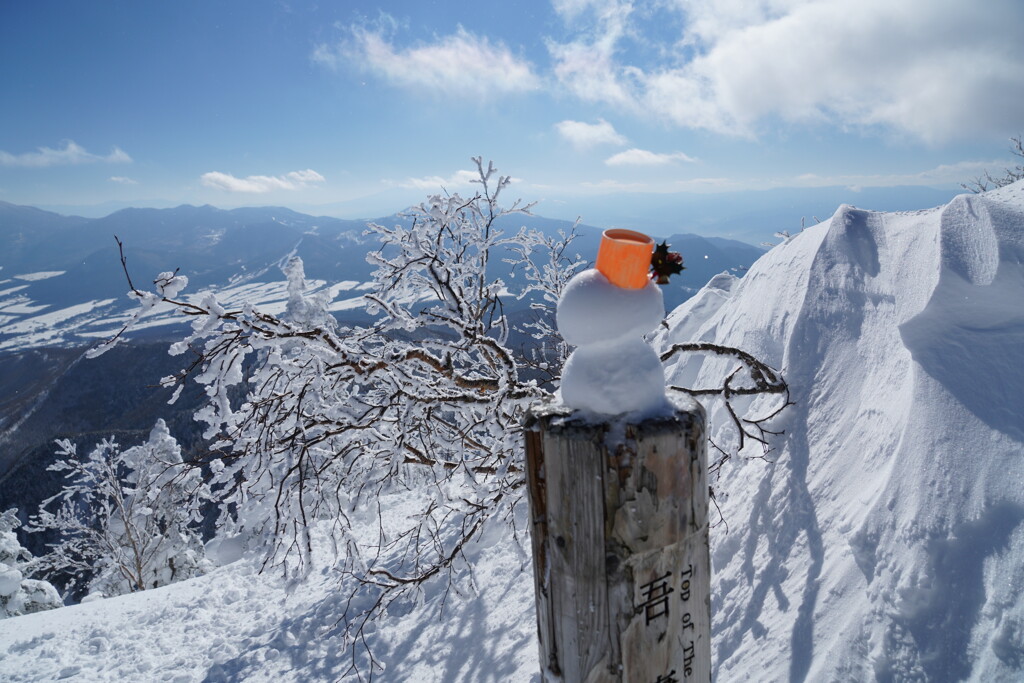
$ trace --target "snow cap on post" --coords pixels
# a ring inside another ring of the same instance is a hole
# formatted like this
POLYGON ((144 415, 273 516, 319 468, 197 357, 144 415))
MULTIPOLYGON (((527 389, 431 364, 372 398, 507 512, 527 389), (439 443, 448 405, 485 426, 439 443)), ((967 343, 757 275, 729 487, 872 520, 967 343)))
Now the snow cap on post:
POLYGON ((642 233, 624 229, 611 229, 603 232, 595 267, 616 286, 628 289, 642 289, 649 281, 649 272, 655 244, 652 238, 642 233))

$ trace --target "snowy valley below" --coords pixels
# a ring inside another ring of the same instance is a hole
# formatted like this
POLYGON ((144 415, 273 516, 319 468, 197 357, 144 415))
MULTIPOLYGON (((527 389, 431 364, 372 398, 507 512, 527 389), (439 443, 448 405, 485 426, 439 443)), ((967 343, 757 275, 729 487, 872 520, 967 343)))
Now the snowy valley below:
MULTIPOLYGON (((1024 181, 981 195, 963 195, 936 209, 894 214, 841 206, 830 219, 801 231, 756 260, 741 279, 729 273, 735 259, 706 275, 726 270, 669 313, 666 327, 650 340, 656 347, 699 340, 743 348, 786 375, 794 404, 770 425, 783 431, 768 454, 753 443, 723 465, 713 488, 721 516, 711 531, 714 680, 720 681, 1015 681, 1024 678, 1024 371, 1024 181)), ((540 681, 526 504, 514 510, 517 539, 506 520, 494 519, 464 550, 452 582, 438 575, 413 599, 395 600, 356 644, 345 639, 338 622, 361 609, 352 580, 335 568, 330 527, 317 528, 311 570, 303 581, 289 581, 273 568, 261 572, 261 559, 211 547, 216 568, 203 576, 155 589, 0 621, 0 679, 12 681, 333 681, 358 675, 386 681, 540 681)), ((47 305, 44 285, 70 276, 42 269, 1 272, 0 348, 10 350, 108 335, 126 315, 102 295, 47 305), (43 304, 66 313, 43 320, 43 304)), ((304 255, 314 286, 327 289, 338 313, 354 307, 368 269, 331 284, 325 274, 339 259, 320 265, 304 255)), ((733 368, 723 360, 691 358, 666 367, 667 382, 695 386, 715 385, 733 368)), ((224 295, 284 307, 285 291, 257 278, 227 281, 217 272, 205 284, 220 283, 224 295)), ((395 490, 380 497, 381 516, 401 519, 416 512, 411 494, 395 490)), ((729 444, 728 418, 721 406, 708 402, 709 432, 715 443, 729 444)), ((324 239, 324 229, 302 225, 306 243, 324 239)), ((748 408, 769 413, 779 399, 768 396, 748 408)), ((357 511, 352 526, 373 539, 377 523, 360 526, 357 511)), ((703 259, 676 241, 689 265, 703 259)), ((122 278, 115 255, 102 266, 122 278)), ((161 270, 152 253, 138 267, 161 270)))

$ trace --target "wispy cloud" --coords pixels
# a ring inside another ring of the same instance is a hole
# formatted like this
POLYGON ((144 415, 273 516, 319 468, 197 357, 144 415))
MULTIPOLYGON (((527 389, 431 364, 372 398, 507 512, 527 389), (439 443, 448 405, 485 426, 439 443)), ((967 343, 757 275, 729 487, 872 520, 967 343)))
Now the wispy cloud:
POLYGON ((952 164, 944 164, 918 172, 897 174, 847 175, 822 175, 811 173, 801 174, 789 182, 781 180, 777 183, 793 186, 845 186, 853 188, 874 187, 933 185, 960 183, 980 175, 986 171, 993 171, 1004 168, 1006 164, 1006 160, 991 160, 989 161, 963 161, 952 164))
POLYGON ((559 84, 584 102, 605 103, 612 104, 626 111, 639 112, 639 102, 626 81, 619 76, 620 68, 615 61, 611 47, 603 44, 592 44, 577 42, 564 45, 549 43, 548 48, 554 60, 554 74, 559 84))
POLYGON ((353 63, 400 87, 412 87, 432 93, 463 97, 488 96, 536 90, 542 85, 529 62, 516 56, 503 43, 493 43, 486 37, 478 36, 459 26, 454 34, 442 37, 432 43, 408 47, 398 46, 391 42, 383 30, 373 30, 362 27, 351 27, 351 40, 344 41, 336 47, 318 46, 312 56, 314 61, 334 68, 353 63))
POLYGON ((627 111, 638 112, 639 106, 629 75, 636 69, 620 64, 616 58, 617 46, 627 35, 634 4, 629 0, 555 0, 554 7, 566 23, 578 31, 579 37, 565 44, 548 39, 547 48, 554 61, 553 72, 559 85, 586 102, 609 103, 627 111))
POLYGON ((119 184, 130 185, 135 185, 139 182, 129 177, 121 176, 113 176, 108 179, 111 181, 119 184))
POLYGON ((469 187, 473 181, 479 179, 479 175, 476 171, 464 170, 458 170, 448 178, 437 176, 431 176, 419 178, 408 178, 404 180, 390 183, 402 188, 435 191, 442 188, 449 189, 457 189, 469 187))
POLYGON ((594 124, 570 120, 565 120, 556 124, 555 128, 562 137, 578 149, 588 149, 602 144, 623 145, 628 141, 625 137, 617 132, 611 124, 601 118, 598 123, 594 124))
POLYGON ((667 0, 656 13, 628 0, 557 0, 556 7, 568 24, 585 26, 570 43, 549 42, 554 74, 562 88, 587 101, 604 103, 682 127, 706 129, 728 134, 755 135, 770 121, 829 124, 840 127, 881 128, 933 143, 981 132, 1014 131, 1024 117, 1024 41, 1019 40, 1019 26, 1024 25, 1024 5, 1017 0, 992 0, 981 13, 968 3, 945 0, 772 0, 752 4, 738 1, 667 0), (667 34, 662 25, 657 32, 644 22, 677 21, 678 30, 666 32, 678 37, 658 43, 652 36, 667 34), (641 40, 654 61, 630 62, 623 56, 637 53, 628 42, 641 40))
POLYGON ((36 151, 19 154, 12 154, 0 149, 0 166, 41 168, 55 166, 102 162, 107 163, 132 163, 131 157, 118 147, 114 147, 111 153, 105 156, 91 153, 73 141, 65 140, 61 149, 55 149, 47 147, 39 147, 36 151))
POLYGON ((228 192, 251 193, 266 193, 278 190, 300 190, 312 184, 325 182, 325 178, 314 170, 307 169, 302 171, 294 171, 281 176, 250 175, 244 178, 239 178, 230 174, 214 171, 203 174, 200 179, 203 185, 228 192))
POLYGON ((680 162, 694 163, 698 160, 682 152, 668 153, 657 153, 641 149, 633 148, 614 155, 605 160, 605 164, 609 166, 663 166, 680 162))

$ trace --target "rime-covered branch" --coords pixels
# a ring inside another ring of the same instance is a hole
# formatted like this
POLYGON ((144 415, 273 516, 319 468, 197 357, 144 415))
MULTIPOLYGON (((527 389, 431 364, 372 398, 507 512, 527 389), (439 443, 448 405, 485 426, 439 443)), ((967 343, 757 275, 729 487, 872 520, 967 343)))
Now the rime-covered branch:
MULTIPOLYGON (((752 439, 767 449, 770 436, 782 434, 768 428, 767 423, 792 404, 788 385, 780 373, 741 349, 703 342, 674 344, 661 354, 660 359, 664 363, 679 354, 708 354, 737 360, 740 364, 725 377, 720 386, 695 388, 669 385, 668 389, 696 397, 718 397, 722 399, 738 435, 738 450, 742 450, 747 439, 752 439), (761 417, 749 418, 740 416, 733 402, 736 397, 768 395, 783 395, 783 400, 773 409, 761 417)), ((727 458, 730 454, 713 444, 727 458)))

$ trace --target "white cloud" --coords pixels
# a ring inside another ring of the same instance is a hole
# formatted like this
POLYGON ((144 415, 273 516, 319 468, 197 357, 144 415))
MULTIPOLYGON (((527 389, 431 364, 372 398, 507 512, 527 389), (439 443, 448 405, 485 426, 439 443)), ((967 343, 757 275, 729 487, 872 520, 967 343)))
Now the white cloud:
POLYGON ((687 17, 686 29, 681 39, 684 45, 705 48, 712 46, 723 37, 785 16, 800 5, 808 4, 808 0, 763 0, 753 3, 748 0, 669 0, 668 4, 687 17))
POLYGON ((987 170, 993 172, 1005 168, 1007 164, 1006 159, 985 161, 964 161, 951 164, 944 164, 918 172, 897 174, 851 175, 824 176, 812 173, 801 174, 789 182, 781 179, 776 185, 801 186, 846 186, 859 191, 865 187, 915 186, 921 185, 928 186, 966 182, 982 174, 987 170))
POLYGON ((105 156, 93 154, 71 140, 65 140, 63 149, 54 149, 46 147, 39 147, 36 151, 16 155, 0 150, 0 166, 29 167, 44 167, 102 162, 109 163, 132 163, 131 157, 118 147, 114 147, 111 153, 105 156))
POLYGON ((479 180, 479 172, 467 170, 458 170, 447 179, 440 176, 431 176, 420 178, 409 178, 403 181, 391 183, 403 188, 434 191, 444 188, 448 190, 469 187, 474 180, 479 180))
POLYGON ((623 145, 627 142, 626 138, 617 132, 611 124, 601 118, 598 123, 594 124, 570 120, 565 120, 556 124, 555 128, 562 137, 578 149, 587 149, 601 144, 623 145))
POLYGON ((878 127, 932 142, 983 133, 1015 132, 1024 118, 1024 42, 1019 37, 1019 27, 1024 24, 1024 4, 1016 0, 990 0, 983 7, 955 0, 770 0, 752 4, 743 0, 670 0, 671 14, 642 13, 627 2, 618 3, 617 13, 607 9, 615 2, 564 1, 563 16, 578 23, 578 15, 597 17, 585 37, 566 44, 548 43, 559 85, 585 100, 610 104, 634 113, 642 112, 676 126, 752 136, 768 121, 816 122, 845 127, 878 127), (678 22, 677 41, 663 40, 654 62, 630 63, 623 61, 628 41, 667 33, 644 30, 643 21, 665 22, 667 16, 678 22))
POLYGON ((317 172, 310 169, 299 171, 294 171, 281 176, 254 175, 243 178, 239 178, 230 174, 214 171, 203 174, 200 179, 205 186, 229 192, 252 193, 266 193, 278 190, 296 190, 303 189, 311 184, 325 182, 325 178, 317 172))
POLYGON ((397 47, 385 37, 384 32, 358 28, 352 28, 353 38, 334 49, 321 45, 313 52, 313 60, 335 68, 354 60, 358 65, 383 77, 395 85, 420 88, 429 92, 454 96, 488 96, 536 90, 540 87, 540 79, 536 76, 530 63, 516 56, 502 43, 493 44, 488 38, 477 36, 460 27, 454 34, 440 38, 436 42, 412 47, 397 47))
POLYGON ((116 183, 128 185, 135 185, 139 183, 131 178, 123 176, 113 176, 109 178, 109 180, 116 183))
POLYGON ((547 46, 554 63, 554 74, 559 84, 581 99, 588 102, 607 102, 628 110, 636 110, 638 105, 632 92, 630 80, 639 71, 632 67, 620 65, 615 61, 616 46, 627 34, 633 4, 627 0, 555 0, 555 9, 570 26, 582 29, 582 36, 574 41, 562 44, 548 39, 547 46))
POLYGON ((621 75, 625 70, 616 64, 611 50, 601 45, 577 42, 565 45, 548 44, 548 48, 555 63, 554 73, 559 83, 580 99, 586 102, 607 103, 615 105, 627 111, 634 111, 639 109, 635 96, 621 75))
POLYGON ((617 154, 605 160, 605 164, 609 166, 662 166, 680 162, 696 162, 697 160, 682 152, 670 153, 657 153, 641 149, 633 148, 617 154))
POLYGON ((298 184, 320 183, 325 182, 325 179, 322 175, 311 169, 308 169, 300 171, 294 171, 286 174, 285 178, 298 184))

